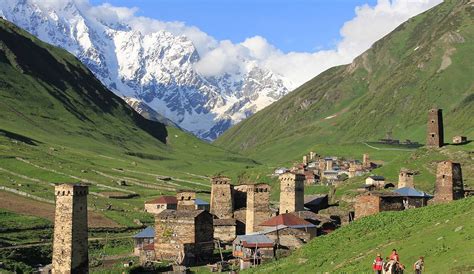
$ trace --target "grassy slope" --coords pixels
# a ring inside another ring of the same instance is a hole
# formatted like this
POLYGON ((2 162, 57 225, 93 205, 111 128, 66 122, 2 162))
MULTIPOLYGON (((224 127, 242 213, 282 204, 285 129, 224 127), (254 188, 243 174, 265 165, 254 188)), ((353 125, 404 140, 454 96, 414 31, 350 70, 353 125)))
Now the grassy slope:
POLYGON ((387 256, 392 249, 396 248, 399 252, 402 263, 410 267, 408 273, 418 256, 425 256, 426 268, 427 273, 454 273, 474 271, 474 198, 469 198, 446 205, 431 206, 402 212, 386 212, 358 220, 350 225, 346 226, 327 236, 317 238, 287 258, 256 268, 252 272, 263 273, 322 273, 327 271, 352 273, 371 272, 371 264, 377 252, 387 256))
POLYGON ((474 8, 466 0, 460 1, 449 0, 431 10, 413 18, 373 45, 371 49, 355 59, 352 64, 332 68, 306 83, 285 97, 232 128, 215 141, 217 145, 245 153, 260 161, 277 163, 296 154, 302 154, 315 144, 336 144, 372 140, 383 137, 387 131, 392 130, 394 138, 415 140, 424 143, 427 112, 429 108, 436 106, 444 109, 447 142, 454 134, 463 134, 471 137, 474 133, 474 84, 473 79, 474 69, 472 63, 474 48, 474 8), (445 70, 440 70, 443 60, 452 62, 445 70), (333 115, 337 116, 330 119, 324 119, 333 115))
POLYGON ((66 51, 47 45, 6 21, 0 19, 0 168, 0 186, 10 187, 50 200, 54 200, 52 183, 63 182, 78 182, 77 177, 94 182, 90 190, 94 192, 115 191, 96 185, 101 184, 140 194, 137 198, 122 200, 108 199, 91 195, 89 206, 122 225, 134 225, 133 220, 138 219, 144 222, 152 222, 152 216, 140 212, 146 199, 165 193, 172 193, 177 189, 189 188, 210 191, 208 176, 221 172, 226 173, 257 165, 254 161, 201 141, 195 137, 178 129, 144 119, 119 98, 103 87, 87 68, 66 51), (124 177, 133 179, 152 187, 145 187, 129 182, 129 186, 117 186, 116 181, 124 177), (172 176, 177 179, 170 182, 156 181, 157 175, 172 176), (114 210, 101 212, 110 203, 114 210))

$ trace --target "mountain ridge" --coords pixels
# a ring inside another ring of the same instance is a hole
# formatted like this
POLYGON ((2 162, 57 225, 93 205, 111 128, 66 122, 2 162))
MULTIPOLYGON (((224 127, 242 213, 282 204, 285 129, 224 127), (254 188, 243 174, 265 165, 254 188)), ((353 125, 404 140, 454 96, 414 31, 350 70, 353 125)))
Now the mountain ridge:
POLYGON ((280 98, 289 91, 284 83, 285 79, 251 61, 246 62, 242 72, 214 77, 205 77, 198 73, 194 65, 201 59, 196 48, 190 40, 183 36, 177 36, 165 31, 159 31, 147 34, 134 30, 126 24, 113 24, 87 15, 72 1, 67 1, 54 8, 46 8, 28 0, 8 0, 0 9, 0 15, 18 25, 46 42, 66 49, 80 59, 109 89, 122 96, 132 97, 142 100, 158 113, 171 120, 182 128, 206 140, 213 140, 233 124, 251 115, 263 107, 280 98))
POLYGON ((305 150, 310 148, 313 143, 362 142, 383 138, 387 132, 394 132, 394 137, 402 140, 409 139, 424 143, 427 112, 431 107, 439 107, 444 109, 446 136, 474 134, 474 124, 468 117, 474 114, 472 110, 474 87, 473 80, 467 76, 474 73, 473 69, 468 60, 472 56, 473 24, 473 5, 468 1, 446 1, 428 11, 412 18, 378 41, 368 50, 354 60, 351 64, 334 67, 322 73, 248 119, 236 125, 217 139, 215 144, 251 155, 255 158, 279 155, 296 147, 298 143, 303 144, 305 150))

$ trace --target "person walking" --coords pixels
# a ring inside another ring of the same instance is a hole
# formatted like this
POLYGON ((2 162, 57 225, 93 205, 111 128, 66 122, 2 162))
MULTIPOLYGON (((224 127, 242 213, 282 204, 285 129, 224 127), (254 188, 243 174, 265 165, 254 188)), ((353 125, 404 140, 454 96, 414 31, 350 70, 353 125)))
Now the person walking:
POLYGON ((421 274, 424 269, 424 258, 422 255, 414 264, 413 266, 415 273, 416 274, 421 274))
POLYGON ((392 260, 393 260, 397 262, 400 262, 400 259, 396 249, 393 249, 392 252, 389 257, 391 261, 392 260))
POLYGON ((377 255, 373 263, 373 265, 372 267, 375 273, 376 274, 382 274, 382 273, 384 262, 380 254, 377 254, 377 255))

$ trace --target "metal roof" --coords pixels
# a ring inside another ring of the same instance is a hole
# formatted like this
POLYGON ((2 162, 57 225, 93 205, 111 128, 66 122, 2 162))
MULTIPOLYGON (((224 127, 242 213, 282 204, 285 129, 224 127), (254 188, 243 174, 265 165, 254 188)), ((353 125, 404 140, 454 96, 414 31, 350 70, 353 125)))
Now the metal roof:
POLYGON ((275 242, 268 237, 269 236, 258 234, 255 234, 251 235, 238 235, 234 241, 235 242, 239 242, 245 247, 273 247, 274 243, 275 242))
POLYGON ((432 197, 432 196, 422 191, 416 190, 415 188, 409 187, 403 187, 393 191, 395 192, 402 196, 411 197, 432 197))
POLYGON ((150 227, 152 226, 146 228, 137 234, 132 237, 135 238, 154 238, 155 234, 155 232, 154 227, 150 227))
POLYGON ((382 176, 379 176, 373 175, 368 177, 374 180, 384 180, 386 179, 382 176))
POLYGON ((210 205, 209 203, 201 199, 197 198, 195 200, 195 205, 210 205))

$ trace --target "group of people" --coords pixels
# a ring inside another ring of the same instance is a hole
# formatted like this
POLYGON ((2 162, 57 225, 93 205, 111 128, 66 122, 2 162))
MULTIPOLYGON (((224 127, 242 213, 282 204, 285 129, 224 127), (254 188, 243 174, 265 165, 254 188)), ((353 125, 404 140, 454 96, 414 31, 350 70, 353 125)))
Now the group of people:
MULTIPOLYGON (((405 269, 404 265, 400 263, 400 259, 396 249, 393 249, 391 254, 384 260, 379 253, 373 263, 372 267, 376 274, 384 274, 388 273, 393 274, 399 274, 403 273, 405 269)), ((424 269, 424 257, 421 257, 414 263, 413 268, 415 274, 421 274, 424 269)))

